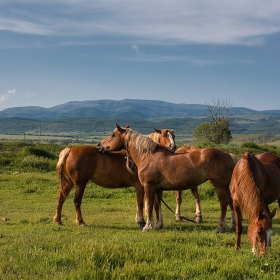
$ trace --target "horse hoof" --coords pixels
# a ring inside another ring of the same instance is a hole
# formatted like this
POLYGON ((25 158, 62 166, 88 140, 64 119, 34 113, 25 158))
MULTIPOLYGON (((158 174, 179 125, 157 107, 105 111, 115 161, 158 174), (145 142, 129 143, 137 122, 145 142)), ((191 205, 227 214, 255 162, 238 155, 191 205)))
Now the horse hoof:
POLYGON ((54 220, 54 224, 57 225, 62 226, 63 225, 62 221, 54 220))
POLYGON ((77 226, 86 227, 87 227, 87 224, 83 222, 79 223, 76 223, 77 226))
POLYGON ((144 222, 138 222, 138 227, 139 225, 140 229, 143 229, 145 227, 146 223, 144 222))
POLYGON ((219 225, 216 229, 216 232, 219 233, 225 233, 225 228, 223 228, 220 226, 219 225))
POLYGON ((151 230, 153 228, 149 227, 145 227, 147 226, 143 227, 142 232, 147 232, 151 230))
POLYGON ((161 230, 163 227, 163 225, 161 224, 156 224, 155 227, 156 230, 161 230))
POLYGON ((196 216, 195 219, 196 223, 200 223, 198 224, 203 223, 202 216, 196 216))

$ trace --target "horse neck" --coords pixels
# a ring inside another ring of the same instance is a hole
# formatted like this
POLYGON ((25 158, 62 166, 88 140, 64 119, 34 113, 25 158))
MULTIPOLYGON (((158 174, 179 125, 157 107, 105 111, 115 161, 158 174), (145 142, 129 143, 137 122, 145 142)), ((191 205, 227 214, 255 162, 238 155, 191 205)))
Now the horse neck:
POLYGON ((267 209, 262 196, 264 181, 263 183, 262 175, 263 167, 258 163, 260 163, 253 155, 248 155, 248 158, 241 159, 239 169, 240 167, 240 175, 238 181, 243 181, 243 186, 246 186, 246 188, 240 188, 240 192, 239 197, 242 209, 247 213, 250 223, 255 220, 259 215, 261 213, 267 209))
POLYGON ((146 136, 140 134, 135 132, 131 132, 127 134, 126 134, 124 138, 126 149, 134 163, 135 163, 137 167, 145 159, 153 154, 153 152, 158 145, 151 139, 146 136))

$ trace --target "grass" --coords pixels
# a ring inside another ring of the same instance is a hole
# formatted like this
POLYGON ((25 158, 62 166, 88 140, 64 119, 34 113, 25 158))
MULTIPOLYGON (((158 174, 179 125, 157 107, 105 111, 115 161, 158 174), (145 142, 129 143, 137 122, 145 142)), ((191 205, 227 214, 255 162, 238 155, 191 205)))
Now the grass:
MULTIPOLYGON (((274 234, 272 238, 272 247, 265 257, 252 256, 251 247, 244 232, 242 239, 242 249, 236 252, 233 248, 236 235, 228 230, 225 234, 216 234, 214 229, 217 225, 219 213, 219 204, 208 183, 200 187, 201 194, 204 223, 199 225, 188 222, 179 223, 175 221, 173 214, 163 204, 163 210, 165 225, 164 229, 159 231, 155 230, 145 233, 141 232, 134 222, 135 209, 135 194, 133 188, 112 190, 102 188, 91 183, 87 187, 82 206, 83 216, 89 227, 79 227, 75 225, 75 213, 71 193, 63 208, 63 218, 64 226, 53 225, 53 217, 55 213, 57 188, 58 186, 54 172, 42 173, 35 172, 11 174, 2 174, 0 182, 0 217, 8 219, 0 222, 0 275, 5 279, 167 279, 278 279, 280 272, 280 228, 279 221, 274 217, 274 234)), ((183 215, 189 217, 194 215, 194 202, 189 191, 184 191, 183 196, 183 215)), ((174 192, 165 192, 164 197, 169 206, 174 206, 175 200, 174 192)))
MULTIPOLYGON (((75 212, 73 202, 73 190, 64 204, 62 215, 63 226, 53 225, 53 218, 55 214, 58 185, 54 169, 61 146, 54 145, 11 143, 0 144, 0 190, 0 279, 132 279, 279 279, 280 271, 280 223, 276 216, 273 221, 272 247, 265 256, 254 256, 251 252, 251 246, 246 235, 247 224, 244 220, 244 232, 242 236, 242 250, 234 251, 235 235, 228 229, 225 234, 217 234, 215 230, 220 212, 219 203, 212 186, 206 183, 199 187, 201 198, 204 224, 197 224, 187 222, 177 223, 173 214, 163 204, 164 228, 144 233, 138 228, 135 222, 136 199, 134 188, 114 189, 106 189, 89 183, 86 189, 82 205, 82 211, 87 227, 79 227, 75 225, 75 212), (43 164, 24 165, 30 155, 43 164)), ((192 219, 195 211, 195 204, 190 192, 186 190, 183 194, 182 215, 192 219)), ((164 199, 171 208, 175 208, 175 192, 164 192, 164 199)), ((257 149, 261 148, 250 143, 239 148, 257 149)), ((269 208, 278 207, 274 202, 269 208)))

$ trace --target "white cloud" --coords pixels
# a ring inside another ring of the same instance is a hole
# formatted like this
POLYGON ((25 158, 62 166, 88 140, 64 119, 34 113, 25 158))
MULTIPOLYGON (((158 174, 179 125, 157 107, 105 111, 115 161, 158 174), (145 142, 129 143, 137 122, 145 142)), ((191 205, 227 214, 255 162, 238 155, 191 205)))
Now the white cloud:
POLYGON ((55 35, 59 38, 68 37, 77 37, 77 44, 84 37, 106 36, 115 40, 118 36, 124 39, 136 42, 143 42, 167 44, 187 43, 228 44, 259 44, 263 42, 263 36, 280 32, 280 0, 264 0, 203 0, 199 1, 187 0, 168 1, 160 0, 146 0, 138 1, 124 0, 68 1, 63 0, 37 1, 18 1, 21 5, 10 4, 7 0, 0 3, 0 29, 25 34, 55 35))
POLYGON ((32 98, 36 96, 36 93, 32 92, 29 92, 25 94, 25 97, 28 99, 32 98))
POLYGON ((132 45, 132 49, 134 50, 137 55, 138 56, 145 57, 145 54, 139 50, 138 46, 134 45, 132 45))
POLYGON ((0 102, 2 102, 9 98, 10 96, 16 93, 16 89, 11 89, 13 90, 8 90, 7 93, 0 95, 0 102))

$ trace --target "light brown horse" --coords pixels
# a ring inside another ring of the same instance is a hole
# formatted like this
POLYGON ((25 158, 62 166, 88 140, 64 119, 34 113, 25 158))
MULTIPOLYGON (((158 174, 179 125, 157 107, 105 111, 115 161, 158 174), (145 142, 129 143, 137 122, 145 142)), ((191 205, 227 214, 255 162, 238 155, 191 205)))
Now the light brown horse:
MULTIPOLYGON (((221 209, 221 214, 219 224, 219 228, 222 233, 226 227, 226 212, 228 204, 232 207, 229 191, 229 184, 234 166, 233 161, 229 154, 215 148, 206 148, 201 150, 188 153, 173 153, 157 145, 149 138, 130 129, 123 128, 116 124, 116 128, 113 133, 98 144, 100 150, 108 151, 126 149, 133 161, 137 167, 139 180, 144 187, 145 192, 147 220, 143 231, 146 231, 154 227, 154 222, 152 212, 156 193, 160 198, 163 190, 179 190, 190 189, 201 184, 207 180, 211 180, 219 200, 221 209)), ((163 222, 161 209, 159 201, 159 218, 155 225, 156 228, 163 228, 163 222)))
POLYGON ((280 158, 272 153, 265 153, 255 156, 249 153, 245 153, 238 162, 235 167, 232 175, 230 191, 233 201, 233 206, 235 214, 236 224, 236 238, 235 249, 240 249, 242 229, 242 213, 248 217, 249 225, 247 232, 247 235, 252 245, 252 251, 255 255, 258 251, 261 255, 266 253, 266 247, 271 245, 270 239, 272 232, 272 219, 275 214, 276 209, 270 212, 268 205, 277 200, 279 205, 280 189, 280 158))
MULTIPOLYGON (((131 172, 127 170, 127 164, 125 159, 126 155, 126 151, 122 151, 103 154, 94 146, 77 146, 75 147, 68 147, 61 151, 56 169, 58 178, 60 183, 58 194, 58 201, 54 222, 58 224, 62 224, 61 218, 62 208, 65 201, 71 189, 75 186, 74 202, 76 213, 76 224, 84 226, 86 224, 83 219, 81 211, 81 205, 84 192, 88 181, 91 181, 100 186, 107 188, 122 188, 135 186, 137 202, 136 221, 141 228, 146 224, 143 215, 143 210, 144 190, 138 178, 137 171, 131 172)), ((151 135, 149 136, 152 137, 159 143, 172 150, 176 147, 174 139, 175 138, 174 131, 166 129, 162 130, 155 129, 157 136, 151 135)))

